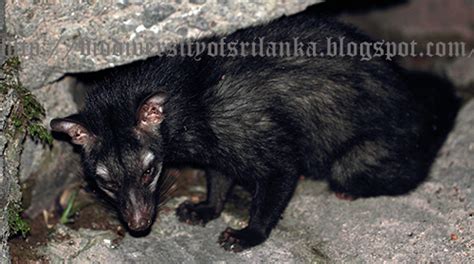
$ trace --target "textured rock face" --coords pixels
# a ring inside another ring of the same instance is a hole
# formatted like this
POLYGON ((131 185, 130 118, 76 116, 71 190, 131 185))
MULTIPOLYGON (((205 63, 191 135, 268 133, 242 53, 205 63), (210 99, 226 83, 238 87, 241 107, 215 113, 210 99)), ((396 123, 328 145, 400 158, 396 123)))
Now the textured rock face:
POLYGON ((286 1, 282 0, 233 1, 219 0, 196 1, 170 0, 157 2, 151 1, 127 1, 37 1, 36 5, 27 1, 19 1, 14 4, 7 3, 6 12, 6 23, 8 32, 17 37, 20 42, 25 42, 25 53, 22 57, 23 65, 22 82, 30 88, 39 88, 47 82, 55 81, 66 72, 92 71, 125 63, 155 54, 162 48, 160 43, 167 43, 219 33, 228 33, 234 30, 283 15, 295 13, 310 5, 322 1, 318 0, 286 1), (128 44, 139 43, 154 47, 147 51, 132 52, 128 55, 122 52, 107 50, 107 44, 113 47, 114 43, 128 44))
POLYGON ((13 108, 14 100, 12 93, 5 96, 0 95, 1 102, 0 111, 1 114, 0 119, 0 155, 1 153, 0 162, 0 206, 1 210, 0 215, 0 262, 8 261, 8 248, 6 244, 6 240, 9 236, 7 207, 10 200, 10 194, 11 192, 10 187, 12 179, 15 179, 16 175, 17 169, 13 168, 7 168, 7 153, 8 141, 12 139, 8 137, 6 132, 8 125, 8 116, 13 108))
POLYGON ((447 66, 445 74, 447 75, 449 79, 453 81, 454 84, 458 87, 460 87, 467 93, 471 96, 474 96, 474 52, 472 58, 461 58, 456 60, 447 66))
MULTIPOLYGON (((31 203, 26 211, 27 215, 31 217, 36 217, 44 209, 49 209, 55 199, 60 193, 64 187, 71 183, 80 181, 82 175, 81 173, 78 155, 73 155, 73 147, 66 142, 55 140, 51 147, 38 144, 27 138, 23 145, 24 149, 21 156, 20 171, 20 181, 24 182, 28 180, 32 183, 30 197, 31 203)), ((44 86, 31 92, 36 96, 37 100, 44 105, 47 117, 44 121, 44 126, 47 128, 52 117, 66 116, 77 112, 77 107, 72 95, 73 93, 72 88, 76 87, 74 78, 67 77, 55 82, 44 86)))
MULTIPOLYGON (((385 261, 399 263, 472 263, 474 259, 474 194, 473 190, 474 152, 474 100, 460 112, 456 126, 443 147, 433 167, 429 180, 410 194, 398 197, 382 197, 358 200, 351 202, 338 200, 332 193, 328 192, 326 184, 309 180, 301 181, 295 194, 281 221, 265 244, 239 254, 225 252, 217 244, 217 236, 226 226, 241 223, 243 219, 230 210, 226 210, 220 218, 211 222, 205 227, 194 227, 179 223, 172 211, 162 214, 150 235, 140 238, 126 237, 117 245, 111 242, 116 238, 111 232, 83 230, 78 232, 62 229, 58 232, 71 233, 71 240, 53 243, 41 250, 54 262, 68 260, 72 263, 81 263, 92 260, 120 263, 143 263, 153 260, 159 263, 204 263, 224 261, 230 263, 380 263, 385 261)), ((171 200, 170 207, 176 207, 185 197, 171 200)))
POLYGON ((21 198, 20 188, 18 182, 18 177, 20 161, 20 156, 22 149, 21 145, 23 140, 23 133, 13 133, 13 126, 9 118, 12 112, 16 111, 15 107, 18 101, 18 98, 15 92, 11 91, 5 95, 0 93, 0 263, 9 263, 9 257, 7 244, 7 240, 9 236, 8 211, 10 204, 15 204, 19 202, 21 198))

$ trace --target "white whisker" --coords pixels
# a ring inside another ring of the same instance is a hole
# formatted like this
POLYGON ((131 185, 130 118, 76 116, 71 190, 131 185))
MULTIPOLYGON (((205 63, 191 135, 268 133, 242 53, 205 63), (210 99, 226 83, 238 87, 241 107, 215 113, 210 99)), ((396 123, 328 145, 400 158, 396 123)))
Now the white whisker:
POLYGON ((154 176, 154 178, 152 182, 151 182, 149 186, 149 190, 153 192, 154 191, 156 190, 156 186, 161 173, 161 171, 162 167, 160 165, 159 168, 154 176))

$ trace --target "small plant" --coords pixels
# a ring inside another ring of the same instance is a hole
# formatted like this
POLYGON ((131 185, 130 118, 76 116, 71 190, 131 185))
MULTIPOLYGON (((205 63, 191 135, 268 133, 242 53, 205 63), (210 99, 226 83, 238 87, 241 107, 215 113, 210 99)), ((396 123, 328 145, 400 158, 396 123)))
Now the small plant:
POLYGON ((10 89, 14 89, 17 83, 17 80, 18 72, 20 68, 20 63, 18 57, 14 57, 7 59, 2 66, 1 69, 4 75, 2 82, 0 84, 0 92, 3 94, 7 94, 10 89))
POLYGON ((72 218, 76 212, 76 210, 74 210, 74 205, 78 191, 76 190, 74 191, 73 191, 68 199, 66 207, 61 216, 59 221, 60 221, 61 224, 65 224, 70 223, 72 222, 72 218))
MULTIPOLYGON (((20 69, 20 61, 18 57, 9 57, 1 66, 1 70, 2 76, 0 82, 0 94, 5 95, 11 92, 18 98, 15 107, 12 112, 9 119, 12 125, 8 132, 8 134, 15 138, 22 138, 25 133, 36 141, 46 144, 51 145, 53 140, 52 136, 45 127, 41 123, 45 115, 45 110, 30 91, 23 86, 18 78, 20 69)), ((30 226, 22 217, 23 208, 19 202, 13 201, 8 204, 7 210, 9 230, 11 235, 21 234, 24 238, 30 231, 30 226)))
POLYGON ((2 66, 2 70, 5 76, 5 80, 0 85, 0 93, 5 94, 12 90, 16 92, 19 99, 18 105, 15 111, 12 113, 11 120, 15 128, 16 128, 15 133, 21 133, 26 132, 32 138, 45 144, 51 145, 53 141, 52 135, 48 131, 42 124, 41 122, 45 115, 45 110, 30 91, 24 87, 22 85, 20 81, 17 77, 20 69, 20 62, 18 57, 12 57, 5 61, 5 62, 2 66))
POLYGON ((14 235, 21 234, 24 238, 29 233, 30 229, 30 227, 28 223, 23 219, 21 215, 23 211, 23 209, 20 204, 13 202, 11 202, 8 207, 7 209, 8 213, 8 223, 9 227, 10 235, 14 235))

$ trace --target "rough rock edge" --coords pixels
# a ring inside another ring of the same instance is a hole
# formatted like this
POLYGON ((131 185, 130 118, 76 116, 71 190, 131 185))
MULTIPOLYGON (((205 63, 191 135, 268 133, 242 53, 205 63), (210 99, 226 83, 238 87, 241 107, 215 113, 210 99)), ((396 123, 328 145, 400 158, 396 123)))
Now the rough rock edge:
MULTIPOLYGON (((72 145, 68 143, 55 140, 51 148, 36 143, 28 137, 23 144, 24 151, 21 156, 20 177, 20 182, 24 182, 31 179, 33 183, 31 187, 31 202, 25 212, 30 218, 34 218, 45 209, 50 209, 58 195, 64 190, 64 187, 75 182, 79 182, 82 178, 79 161, 79 155, 73 153, 72 145)), ((50 120, 54 117, 66 116, 77 112, 77 107, 74 101, 71 89, 76 83, 70 76, 53 83, 43 86, 41 89, 33 90, 32 94, 44 105, 46 116, 42 124, 48 128, 50 120)))
POLYGON ((113 1, 95 2, 90 6, 84 1, 67 6, 59 6, 44 4, 31 5, 23 1, 14 5, 9 0, 6 6, 7 26, 7 31, 14 36, 16 41, 40 44, 40 54, 32 56, 20 56, 23 63, 23 70, 20 79, 25 86, 31 89, 36 89, 47 83, 57 80, 66 73, 76 72, 93 71, 115 66, 152 56, 160 51, 154 49, 152 54, 142 54, 131 56, 102 55, 92 56, 83 56, 77 49, 77 39, 84 38, 95 42, 104 41, 111 44, 116 40, 122 42, 133 40, 146 41, 150 43, 175 43, 179 41, 207 36, 213 34, 229 33, 237 29, 260 23, 285 15, 293 14, 303 10, 310 5, 321 2, 321 0, 305 0, 294 2, 282 0, 259 1, 243 3, 217 0, 209 0, 199 4, 194 4, 187 1, 164 1, 158 5, 148 0, 138 4, 127 3, 123 4, 113 1), (175 10, 161 19, 154 19, 152 26, 145 16, 145 10, 151 8, 156 9, 160 6, 169 6, 175 10), (180 34, 179 29, 184 29, 185 34, 180 34))
POLYGON ((9 122, 9 118, 11 114, 15 109, 17 99, 14 91, 10 91, 7 95, 0 95, 0 113, 2 113, 0 117, 0 187, 0 206, 1 210, 0 217, 0 263, 10 263, 9 252, 9 248, 7 242, 9 236, 8 211, 9 204, 14 203, 19 203, 21 200, 21 194, 20 187, 18 183, 18 178, 20 161, 20 157, 22 150, 22 142, 24 138, 24 134, 14 136, 10 133, 11 129, 11 125, 9 122))

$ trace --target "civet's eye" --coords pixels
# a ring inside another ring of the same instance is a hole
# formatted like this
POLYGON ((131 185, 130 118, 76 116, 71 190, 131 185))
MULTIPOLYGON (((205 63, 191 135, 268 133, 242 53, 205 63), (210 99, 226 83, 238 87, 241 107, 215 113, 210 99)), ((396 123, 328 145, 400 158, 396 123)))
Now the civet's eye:
POLYGON ((142 180, 143 184, 150 184, 152 182, 155 170, 155 168, 154 167, 150 167, 143 173, 142 180))
POLYGON ((151 167, 147 169, 144 173, 144 175, 152 175, 154 171, 154 167, 151 167))

